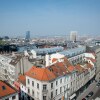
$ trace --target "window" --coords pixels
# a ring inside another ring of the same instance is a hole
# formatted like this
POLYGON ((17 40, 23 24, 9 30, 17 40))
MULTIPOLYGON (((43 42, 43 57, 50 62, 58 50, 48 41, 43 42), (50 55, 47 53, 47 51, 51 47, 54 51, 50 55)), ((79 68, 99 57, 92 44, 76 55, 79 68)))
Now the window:
POLYGON ((43 100, 46 100, 46 96, 43 96, 43 100))
POLYGON ((64 78, 64 82, 66 82, 66 78, 64 78))
POLYGON ((28 80, 28 84, 30 84, 29 78, 28 80))
POLYGON ((39 84, 37 82, 37 87, 39 90, 39 84))
POLYGON ((30 93, 30 89, 28 87, 28 93, 30 93))
POLYGON ((9 100, 9 98, 8 98, 4 100, 9 100))
POLYGON ((62 79, 60 79, 60 83, 62 83, 62 79))
POLYGON ((57 88, 56 90, 56 96, 57 94, 57 88))
POLYGON ((12 99, 15 99, 16 97, 17 96, 13 96, 12 99))
POLYGON ((56 85, 58 85, 58 81, 56 81, 56 85))
POLYGON ((67 87, 68 89, 68 85, 67 83, 67 87))
POLYGON ((53 92, 51 92, 51 98, 53 98, 53 92))
POLYGON ((72 83, 71 81, 71 85, 72 87, 72 83))
POLYGON ((32 86, 34 86, 34 81, 32 81, 32 86))
POLYGON ((43 85, 43 90, 47 90, 47 85, 43 85))
POLYGON ((39 92, 37 92, 37 98, 39 98, 39 92))
POLYGON ((51 90, 53 87, 53 83, 51 83, 51 90))
POLYGON ((32 96, 34 96, 34 91, 32 89, 32 96))
POLYGON ((62 93, 62 87, 60 87, 60 93, 62 93))
POLYGON ((5 90, 7 88, 4 86, 2 86, 2 90, 5 90))

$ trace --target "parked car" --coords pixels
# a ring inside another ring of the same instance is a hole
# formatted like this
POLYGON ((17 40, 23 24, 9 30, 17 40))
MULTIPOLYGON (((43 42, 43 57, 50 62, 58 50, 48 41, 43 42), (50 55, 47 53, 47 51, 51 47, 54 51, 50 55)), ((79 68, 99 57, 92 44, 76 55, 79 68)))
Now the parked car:
POLYGON ((88 99, 90 96, 87 95, 85 98, 88 99))
POLYGON ((88 100, 88 98, 84 97, 86 98, 81 99, 84 100, 88 100))
POLYGON ((97 82, 97 80, 94 81, 97 82))
POLYGON ((100 84, 100 80, 99 80, 97 84, 100 84))
POLYGON ((90 97, 94 94, 92 91, 87 95, 90 97))
POLYGON ((100 79, 99 82, 97 83, 100 83, 100 79))
POLYGON ((87 100, 87 98, 83 98, 82 100, 87 100))
POLYGON ((96 87, 99 87, 100 85, 100 83, 98 83, 97 82, 96 87))

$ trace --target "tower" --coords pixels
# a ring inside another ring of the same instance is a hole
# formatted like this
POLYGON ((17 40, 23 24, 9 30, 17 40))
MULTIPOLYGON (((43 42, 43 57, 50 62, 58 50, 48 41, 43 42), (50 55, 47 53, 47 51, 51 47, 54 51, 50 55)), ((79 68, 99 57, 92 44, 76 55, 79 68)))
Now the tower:
POLYGON ((26 39, 25 37, 26 41, 28 41, 29 43, 30 37, 30 31, 27 31, 26 34, 26 39))
POLYGON ((77 38, 77 31, 71 31, 70 34, 70 41, 76 42, 77 38))

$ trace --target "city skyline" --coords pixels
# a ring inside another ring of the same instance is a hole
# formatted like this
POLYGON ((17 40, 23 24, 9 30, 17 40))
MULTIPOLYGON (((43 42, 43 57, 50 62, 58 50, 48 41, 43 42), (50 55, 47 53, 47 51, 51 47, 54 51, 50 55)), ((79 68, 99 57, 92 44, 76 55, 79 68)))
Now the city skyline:
POLYGON ((0 0, 0 36, 6 35, 11 36, 25 36, 25 32, 29 30, 31 32, 31 36, 44 36, 63 35, 69 35, 70 33, 70 31, 78 31, 78 35, 99 35, 100 33, 99 27, 100 25, 100 5, 99 7, 100 1, 98 0, 83 0, 85 1, 77 0, 36 0, 29 0, 31 1, 25 0, 8 0, 0 0))

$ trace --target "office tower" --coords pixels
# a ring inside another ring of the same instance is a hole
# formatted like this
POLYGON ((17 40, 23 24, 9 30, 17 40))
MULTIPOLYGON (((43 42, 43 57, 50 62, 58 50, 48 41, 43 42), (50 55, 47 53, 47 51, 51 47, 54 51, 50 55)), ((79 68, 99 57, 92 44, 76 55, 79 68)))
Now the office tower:
POLYGON ((70 41, 76 42, 77 36, 77 31, 71 31, 70 34, 70 41))
POLYGON ((26 38, 24 39, 29 40, 30 40, 30 31, 27 31, 26 34, 26 38))

